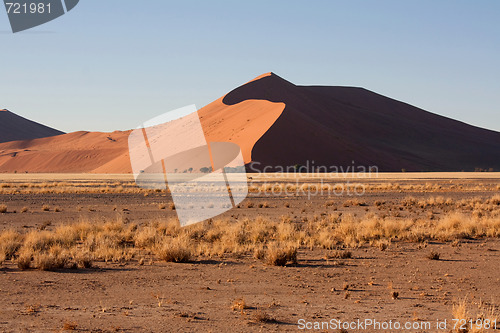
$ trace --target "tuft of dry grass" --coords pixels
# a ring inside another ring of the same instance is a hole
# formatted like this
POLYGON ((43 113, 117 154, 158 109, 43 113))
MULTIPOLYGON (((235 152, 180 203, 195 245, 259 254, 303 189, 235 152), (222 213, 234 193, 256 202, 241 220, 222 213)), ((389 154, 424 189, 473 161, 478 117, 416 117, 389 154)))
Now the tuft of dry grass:
POLYGON ((331 252, 329 256, 330 258, 343 259, 351 259, 352 257, 352 253, 351 251, 341 250, 335 250, 331 252))
POLYGON ((241 311, 245 309, 248 309, 248 306, 243 298, 238 298, 240 299, 236 299, 231 306, 231 309, 234 311, 241 311))
POLYGON ((22 244, 22 236, 14 230, 7 230, 0 233, 0 256, 4 258, 4 260, 9 260, 13 258, 16 254, 22 244))
POLYGON ((24 207, 21 209, 21 213, 25 213, 28 212, 28 207, 24 207))
POLYGON ((69 260, 67 254, 62 252, 59 250, 54 250, 49 253, 36 253, 33 258, 34 267, 41 270, 46 271, 52 271, 60 269, 65 268, 69 260))
POLYGON ((63 331, 75 331, 77 329, 78 325, 76 323, 67 321, 65 323, 64 321, 63 328, 62 326, 63 331))
POLYGON ((477 309, 471 308, 467 299, 467 298, 459 300, 455 300, 452 307, 452 316, 457 322, 452 332, 461 333, 469 332, 474 333, 490 332, 494 328, 494 323, 498 323, 500 316, 497 308, 493 306, 486 307, 482 302, 478 302, 477 309), (490 327, 486 327, 484 323, 490 323, 490 327))
POLYGON ((265 257, 265 260, 268 265, 279 266, 284 266, 288 263, 297 264, 297 247, 293 245, 285 245, 275 242, 269 244, 267 250, 265 257))
POLYGON ((185 263, 190 261, 192 254, 189 245, 181 240, 175 239, 170 241, 165 239, 163 244, 157 246, 156 253, 160 259, 168 262, 185 263))
POLYGON ((42 207, 42 211, 50 211, 50 206, 48 205, 43 205, 42 207))
POLYGON ((261 208, 269 208, 269 206, 268 202, 261 202, 263 203, 259 203, 258 207, 261 208))
POLYGON ((24 270, 30 269, 31 267, 32 256, 31 253, 25 252, 21 252, 23 253, 20 253, 17 259, 17 265, 19 269, 24 270))
POLYGON ((264 310, 259 310, 254 314, 253 318, 256 322, 267 323, 276 323, 277 321, 274 317, 270 316, 267 312, 262 311, 264 310))
POLYGON ((439 260, 440 258, 440 254, 438 252, 432 251, 427 255, 427 258, 430 260, 439 260))
POLYGON ((8 207, 6 205, 2 204, 1 206, 0 204, 0 213, 7 213, 8 207))

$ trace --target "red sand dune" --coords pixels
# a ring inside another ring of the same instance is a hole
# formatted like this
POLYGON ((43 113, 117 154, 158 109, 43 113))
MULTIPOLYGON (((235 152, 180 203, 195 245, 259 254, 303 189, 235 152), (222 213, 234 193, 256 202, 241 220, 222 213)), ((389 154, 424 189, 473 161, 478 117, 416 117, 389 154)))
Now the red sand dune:
MULTIPOLYGON (((265 166, 281 166, 306 165, 347 167, 353 165, 378 166, 380 171, 399 171, 404 168, 410 171, 472 171, 476 168, 500 170, 500 133, 479 128, 425 111, 361 88, 345 87, 297 86, 272 73, 267 73, 239 87, 198 111, 208 142, 233 142, 240 145, 245 162, 251 164, 253 169, 261 169, 265 166)), ((0 172, 69 172, 124 173, 131 172, 127 143, 129 131, 108 133, 78 132, 41 139, 0 143, 0 172)), ((9 123, 4 123, 5 127, 10 128, 9 123)))

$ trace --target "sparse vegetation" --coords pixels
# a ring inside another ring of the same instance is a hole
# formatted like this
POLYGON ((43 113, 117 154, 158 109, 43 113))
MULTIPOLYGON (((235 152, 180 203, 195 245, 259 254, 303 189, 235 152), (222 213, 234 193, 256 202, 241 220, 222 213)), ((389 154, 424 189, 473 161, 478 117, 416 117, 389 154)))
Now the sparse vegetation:
POLYGON ((8 207, 6 205, 2 204, 1 206, 0 204, 0 213, 7 213, 7 211, 8 207))
POLYGON ((244 299, 243 298, 239 298, 235 300, 231 306, 231 309, 234 311, 239 310, 237 311, 241 311, 248 308, 248 307, 244 299))
POLYGON ((187 242, 183 242, 179 240, 172 240, 170 243, 169 240, 165 240, 165 243, 159 244, 156 250, 156 253, 160 259, 169 262, 185 263, 190 261, 192 255, 189 244, 187 242))
POLYGON ((277 322, 275 318, 271 316, 266 312, 265 312, 262 310, 258 310, 254 315, 254 317, 253 317, 256 322, 267 323, 273 323, 277 322))
MULTIPOLYGON (((476 217, 458 213, 446 214, 436 220, 420 219, 406 219, 387 217, 383 218, 369 213, 361 218, 339 213, 316 218, 305 223, 297 224, 286 218, 282 218, 280 222, 274 222, 261 217, 254 220, 245 220, 236 223, 226 220, 218 220, 190 226, 182 229, 173 221, 158 221, 140 227, 132 223, 126 223, 120 220, 103 223, 84 221, 70 225, 60 226, 50 230, 31 231, 26 233, 14 231, 4 231, 0 233, 0 249, 6 259, 15 258, 18 262, 20 268, 32 267, 42 269, 50 269, 77 264, 81 267, 89 267, 78 254, 84 253, 89 258, 85 262, 100 261, 121 261, 133 259, 140 251, 151 252, 162 260, 177 262, 187 262, 194 256, 220 256, 224 254, 249 254, 271 265, 297 264, 297 254, 299 247, 332 249, 330 257, 340 259, 350 259, 353 253, 341 248, 346 247, 354 248, 367 244, 386 250, 392 240, 407 241, 421 243, 431 240, 452 242, 465 238, 500 237, 500 216, 488 216, 476 217)), ((428 257, 436 261, 439 254, 434 253, 428 257)))
POLYGON ((268 246, 265 258, 267 264, 277 266, 284 266, 288 263, 297 264, 297 247, 292 245, 288 245, 284 246, 283 244, 277 243, 272 243, 268 245, 268 246))
POLYGON ((428 254, 427 258, 431 260, 439 260, 440 258, 440 254, 438 252, 432 251, 428 254))

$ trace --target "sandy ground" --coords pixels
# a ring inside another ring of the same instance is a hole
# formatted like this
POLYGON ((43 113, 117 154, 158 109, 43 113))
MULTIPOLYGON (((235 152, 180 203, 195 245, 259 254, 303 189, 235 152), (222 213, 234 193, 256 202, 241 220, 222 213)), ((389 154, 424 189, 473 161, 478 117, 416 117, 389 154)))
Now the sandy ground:
MULTIPOLYGON (((94 268, 51 272, 34 270, 20 271, 14 262, 5 262, 0 268, 0 332, 56 332, 73 329, 82 332, 229 332, 299 331, 299 321, 320 322, 336 319, 347 321, 373 319, 382 322, 416 323, 430 322, 432 328, 410 329, 405 332, 448 332, 453 328, 452 309, 454 302, 466 298, 471 307, 500 305, 500 278, 497 271, 500 266, 500 239, 469 239, 458 244, 434 242, 423 244, 394 241, 386 251, 366 245, 352 250, 352 259, 326 259, 327 249, 299 249, 299 264, 282 267, 268 266, 252 257, 228 255, 221 258, 196 257, 192 263, 167 263, 151 257, 142 266, 135 260, 123 263, 96 262, 94 268), (233 311, 232 306, 237 299, 244 299, 247 309, 233 311), (436 329, 436 320, 448 320, 446 329, 436 329), (431 251, 440 252, 440 260, 427 259, 431 251), (270 322, 261 321, 264 314, 271 318, 270 322)), ((344 205, 351 198, 320 195, 309 198, 302 196, 268 196, 254 192, 238 208, 226 213, 223 217, 235 220, 260 216, 275 220, 285 215, 298 220, 332 211, 360 215, 378 210, 373 203, 381 200, 394 205, 407 195, 422 198, 441 196, 455 200, 477 197, 486 198, 499 193, 500 176, 496 174, 437 174, 405 176, 397 174, 364 181, 368 184, 390 184, 414 185, 413 189, 370 190, 361 198, 367 203, 363 207, 344 205), (427 184, 433 190, 418 190, 421 184, 427 184), (268 203, 269 208, 257 208, 260 202, 268 203), (325 206, 325 201, 333 201, 333 206, 325 206)), ((36 230, 43 226, 50 228, 82 219, 99 220, 122 218, 140 224, 156 219, 175 217, 175 211, 158 209, 158 204, 170 200, 164 193, 153 193, 145 197, 143 193, 27 193, 9 194, 1 193, 0 202, 9 206, 9 213, 0 214, 0 229, 36 230), (46 212, 40 208, 46 204, 52 208, 46 212), (22 207, 28 207, 28 212, 20 213, 22 207)), ((1 175, 0 183, 17 182, 77 181, 102 183, 105 179, 95 175, 76 178, 60 175, 45 176, 29 175, 1 175)), ((346 330, 350 332, 374 332, 391 331, 367 328, 346 330)), ((130 181, 130 176, 111 176, 109 182, 130 181)), ((403 216, 410 217, 430 213, 415 211, 403 216)), ((251 181, 258 185, 266 180, 253 176, 251 181)), ((300 181, 312 182, 313 176, 300 181)), ((285 181, 275 178, 272 183, 285 181)), ((433 211, 436 216, 445 212, 433 211)))

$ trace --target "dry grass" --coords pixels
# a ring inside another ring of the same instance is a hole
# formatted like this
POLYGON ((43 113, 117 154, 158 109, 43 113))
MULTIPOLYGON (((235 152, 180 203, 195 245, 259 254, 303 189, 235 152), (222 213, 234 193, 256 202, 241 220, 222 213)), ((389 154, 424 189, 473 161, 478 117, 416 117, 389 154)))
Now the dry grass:
POLYGON ((275 266, 284 266, 288 263, 297 264, 297 247, 290 245, 285 245, 275 242, 269 244, 267 250, 265 257, 265 260, 267 264, 275 266))
POLYGON ((253 318, 256 322, 267 323, 276 323, 277 321, 274 317, 270 316, 267 312, 262 311, 264 310, 259 310, 254 314, 253 318))
POLYGON ((341 250, 335 250, 331 252, 328 257, 330 258, 343 259, 348 259, 352 258, 352 253, 351 251, 341 250))
POLYGON ((192 255, 190 247, 188 243, 178 239, 168 240, 166 239, 162 244, 158 245, 155 252, 158 257, 162 260, 169 262, 185 263, 190 261, 192 255))
POLYGON ((75 331, 77 329, 78 325, 76 323, 67 321, 63 324, 62 330, 65 331, 75 331))
POLYGON ((297 222, 285 217, 280 218, 278 222, 259 217, 235 222, 228 220, 214 220, 182 228, 172 220, 157 220, 143 226, 125 222, 120 219, 103 223, 85 220, 69 225, 63 225, 50 230, 34 230, 23 232, 9 230, 0 232, 0 260, 16 259, 20 269, 35 268, 49 270, 65 267, 70 268, 77 266, 87 268, 91 266, 93 261, 106 261, 121 262, 151 254, 162 260, 177 262, 186 262, 197 256, 219 257, 231 254, 237 256, 245 255, 254 257, 270 265, 280 266, 297 263, 297 250, 320 248, 332 250, 330 257, 344 259, 352 257, 352 252, 338 249, 355 248, 367 244, 384 250, 394 241, 407 241, 422 244, 432 240, 446 241, 452 243, 464 238, 500 237, 500 215, 482 216, 460 213, 443 214, 432 220, 425 218, 403 218, 383 217, 370 213, 360 217, 336 213, 297 222))
POLYGON ((500 315, 497 308, 491 305, 487 305, 480 301, 477 306, 472 306, 466 298, 454 302, 452 309, 452 314, 456 324, 452 332, 461 333, 467 332, 474 333, 481 333, 494 331, 494 324, 496 323, 497 327, 500 319, 500 315), (487 327, 489 323, 490 327, 487 327))
POLYGON ((236 299, 231 306, 231 309, 234 311, 241 311, 248 308, 248 306, 243 298, 238 298, 240 299, 236 299))
POLYGON ((432 251, 427 255, 427 258, 430 260, 439 260, 440 258, 440 254, 438 252, 432 251))
POLYGON ((1 206, 0 204, 0 213, 7 213, 7 211, 8 207, 6 205, 2 204, 1 206))

